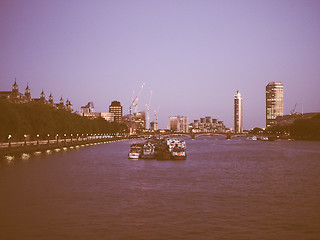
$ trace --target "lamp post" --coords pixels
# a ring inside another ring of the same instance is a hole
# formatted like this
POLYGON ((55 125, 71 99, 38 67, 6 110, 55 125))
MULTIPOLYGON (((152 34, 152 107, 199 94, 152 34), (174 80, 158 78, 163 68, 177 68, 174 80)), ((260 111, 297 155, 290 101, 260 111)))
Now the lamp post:
POLYGON ((26 141, 27 135, 25 133, 24 138, 24 146, 28 145, 27 144, 26 141))
POLYGON ((11 147, 11 135, 9 133, 8 140, 8 146, 11 147))
POLYGON ((73 138, 72 140, 73 134, 71 134, 71 143, 73 142, 73 138))
POLYGON ((37 134, 37 145, 39 145, 39 134, 37 134))
POLYGON ((56 135, 56 141, 58 145, 58 143, 59 135, 57 133, 56 135))
POLYGON ((64 142, 66 145, 66 134, 64 134, 64 142))
POLYGON ((51 134, 46 135, 48 136, 48 146, 50 142, 49 138, 51 136, 49 135, 51 134))

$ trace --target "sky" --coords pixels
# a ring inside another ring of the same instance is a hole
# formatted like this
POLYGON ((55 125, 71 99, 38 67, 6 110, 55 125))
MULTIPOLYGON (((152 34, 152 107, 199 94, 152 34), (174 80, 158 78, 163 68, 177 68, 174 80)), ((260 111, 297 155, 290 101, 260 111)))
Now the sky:
POLYGON ((128 113, 132 99, 139 91, 143 82, 145 86, 139 99, 138 111, 145 111, 152 90, 150 120, 154 120, 153 110, 158 108, 159 128, 166 128, 169 116, 188 115, 189 122, 208 115, 223 121, 227 127, 233 128, 233 99, 237 89, 241 92, 243 99, 243 128, 265 127, 265 86, 272 81, 282 82, 284 86, 284 114, 289 114, 297 102, 296 112, 320 112, 320 0, 270 0, 266 1, 256 0, 224 0, 218 1, 190 0, 127 0, 102 1, 60 0, 0 0, 0 90, 10 90, 15 77, 22 93, 28 82, 33 98, 38 98, 43 88, 47 98, 51 92, 56 103, 62 97, 71 101, 74 110, 78 110, 89 101, 93 101, 97 112, 106 112, 113 99, 121 102, 124 113, 128 113))

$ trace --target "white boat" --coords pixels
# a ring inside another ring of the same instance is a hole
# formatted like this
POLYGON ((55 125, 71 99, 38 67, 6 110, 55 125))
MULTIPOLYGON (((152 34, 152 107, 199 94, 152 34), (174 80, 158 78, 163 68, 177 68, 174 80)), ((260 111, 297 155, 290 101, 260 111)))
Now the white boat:
POLYGON ((258 140, 257 136, 251 136, 246 138, 248 139, 246 140, 251 140, 255 141, 258 140))
POLYGON ((172 155, 172 159, 179 160, 185 160, 187 156, 186 153, 186 149, 182 147, 174 147, 171 153, 172 155))
POLYGON ((128 158, 131 159, 139 159, 141 154, 142 148, 143 147, 139 144, 131 144, 130 146, 130 150, 128 154, 128 158))
POLYGON ((169 151, 172 152, 174 148, 178 147, 186 149, 186 145, 185 141, 183 141, 178 139, 170 138, 172 139, 167 139, 167 144, 169 148, 169 151))
POLYGON ((178 159, 185 160, 187 156, 186 153, 186 142, 182 140, 171 138, 173 139, 168 139, 167 142, 168 148, 171 153, 171 158, 174 159, 178 159))

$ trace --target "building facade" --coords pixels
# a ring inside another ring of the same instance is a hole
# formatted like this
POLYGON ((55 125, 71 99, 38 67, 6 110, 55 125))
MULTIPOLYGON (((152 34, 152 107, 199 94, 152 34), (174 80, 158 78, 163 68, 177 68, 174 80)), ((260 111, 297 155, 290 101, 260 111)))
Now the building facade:
POLYGON ((71 112, 73 111, 71 101, 67 100, 65 105, 62 98, 60 99, 60 103, 54 103, 52 94, 50 94, 48 102, 45 98, 45 94, 43 90, 42 91, 40 95, 40 98, 31 98, 31 94, 29 86, 27 85, 26 89, 24 94, 19 92, 18 85, 15 78, 15 81, 12 87, 12 91, 0 91, 0 99, 7 100, 11 102, 20 104, 33 102, 38 103, 47 104, 57 108, 58 109, 63 109, 67 110, 71 112))
POLYGON ((83 115, 93 113, 95 112, 94 107, 94 106, 93 102, 88 102, 88 104, 86 105, 81 107, 80 110, 80 115, 81 115, 85 116, 83 115))
POLYGON ((237 92, 234 97, 234 133, 242 133, 243 131, 243 127, 242 108, 242 98, 241 94, 239 90, 237 90, 237 92))
POLYGON ((223 121, 219 121, 209 116, 192 121, 194 122, 190 124, 189 123, 189 128, 193 131, 191 132, 198 133, 224 133, 228 131, 228 130, 224 124, 223 121))
POLYGON ((114 122, 114 114, 113 113, 105 112, 101 112, 100 115, 102 118, 109 122, 114 122))
POLYGON ((119 101, 113 101, 109 107, 109 113, 113 113, 114 115, 114 121, 120 123, 122 122, 123 111, 123 107, 121 105, 119 101))
POLYGON ((145 112, 139 112, 132 114, 124 115, 122 121, 128 128, 130 132, 130 134, 134 134, 138 132, 136 131, 141 131, 145 130, 146 126, 146 119, 145 112))
POLYGON ((188 119, 186 116, 172 116, 168 118, 170 119, 169 120, 168 129, 172 131, 177 132, 187 133, 189 132, 189 128, 188 119))
POLYGON ((156 122, 150 122, 150 130, 155 131, 159 130, 158 129, 158 123, 156 122))
POLYGON ((278 117, 283 116, 283 84, 280 82, 269 82, 267 86, 266 87, 266 127, 269 127, 275 125, 277 116, 278 117))

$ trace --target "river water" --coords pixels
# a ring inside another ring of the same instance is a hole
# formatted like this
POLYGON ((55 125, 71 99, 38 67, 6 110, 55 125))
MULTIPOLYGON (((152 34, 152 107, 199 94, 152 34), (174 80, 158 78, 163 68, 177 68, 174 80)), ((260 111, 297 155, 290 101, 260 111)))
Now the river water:
POLYGON ((127 160, 128 149, 133 140, 98 145, 49 154, 45 153, 23 159, 1 160, 0 169, 0 239, 126 239, 281 239, 320 239, 320 142, 282 141, 268 142, 241 140, 227 140, 222 137, 199 137, 194 140, 186 139, 188 157, 186 161, 127 160))

